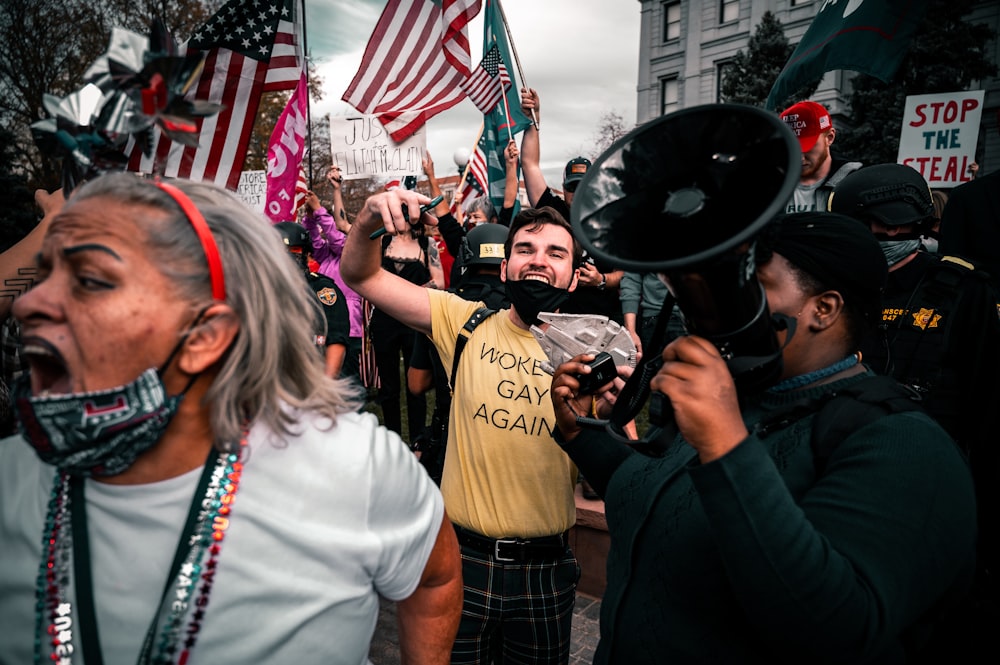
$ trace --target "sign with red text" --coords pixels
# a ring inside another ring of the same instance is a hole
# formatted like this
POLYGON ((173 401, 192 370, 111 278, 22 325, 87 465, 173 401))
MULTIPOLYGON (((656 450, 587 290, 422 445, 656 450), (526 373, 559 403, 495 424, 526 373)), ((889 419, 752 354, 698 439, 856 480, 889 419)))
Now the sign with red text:
POLYGON ((411 175, 418 176, 423 173, 422 160, 427 145, 424 125, 401 143, 394 142, 386 129, 374 115, 330 117, 330 135, 333 164, 340 166, 342 176, 347 180, 373 177, 392 180, 411 175))
POLYGON ((917 169, 932 188, 943 188, 952 187, 971 180, 973 176, 968 167, 974 162, 984 98, 984 90, 962 92, 907 96, 902 123, 897 162, 917 169))

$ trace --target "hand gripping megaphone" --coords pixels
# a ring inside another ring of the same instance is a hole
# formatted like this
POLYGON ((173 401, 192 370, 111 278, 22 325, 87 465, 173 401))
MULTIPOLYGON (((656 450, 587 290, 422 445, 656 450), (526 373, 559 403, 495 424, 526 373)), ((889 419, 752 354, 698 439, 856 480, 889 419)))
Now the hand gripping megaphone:
MULTIPOLYGON (((676 301, 688 332, 707 338, 721 351, 740 390, 757 389, 774 381, 781 372, 781 353, 764 293, 755 275, 754 242, 758 232, 783 210, 798 182, 801 166, 800 143, 777 115, 755 107, 732 104, 715 104, 688 108, 648 122, 619 139, 595 161, 575 192, 570 219, 577 238, 590 254, 615 267, 631 271, 660 273, 672 294, 664 308, 676 301)), ((619 399, 612 421, 637 413, 648 394, 648 381, 658 368, 659 348, 654 348, 619 399)), ((670 315, 669 308, 659 316, 661 329, 670 315)))

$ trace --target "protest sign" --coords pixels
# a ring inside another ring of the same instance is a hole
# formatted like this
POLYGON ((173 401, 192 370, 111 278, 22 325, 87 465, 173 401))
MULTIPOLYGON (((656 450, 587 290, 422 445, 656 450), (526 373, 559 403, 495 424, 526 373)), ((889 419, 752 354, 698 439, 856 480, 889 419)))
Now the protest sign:
POLYGON ((373 115, 330 117, 330 134, 333 164, 340 166, 344 179, 358 179, 372 177, 383 179, 401 179, 406 176, 422 174, 422 159, 426 146, 426 135, 423 126, 402 143, 393 142, 384 126, 373 115))
POLYGON ((265 204, 266 192, 266 170, 253 170, 251 171, 243 171, 241 173, 236 193, 245 204, 257 212, 263 213, 265 204))
POLYGON ((984 98, 984 90, 961 92, 907 96, 901 129, 897 162, 917 169, 932 188, 945 188, 955 186, 973 179, 969 167, 974 162, 984 98))

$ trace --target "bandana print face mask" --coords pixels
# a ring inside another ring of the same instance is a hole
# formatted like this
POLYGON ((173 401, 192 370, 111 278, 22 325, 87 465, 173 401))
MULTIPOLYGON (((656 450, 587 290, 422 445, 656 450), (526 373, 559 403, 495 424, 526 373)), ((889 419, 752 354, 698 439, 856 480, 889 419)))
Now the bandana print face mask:
POLYGON ((139 455, 153 446, 160 438, 177 410, 184 393, 169 398, 158 371, 151 367, 131 383, 109 390, 51 396, 31 396, 28 376, 24 375, 15 382, 12 393, 20 431, 42 461, 76 476, 112 476, 127 470, 139 455))

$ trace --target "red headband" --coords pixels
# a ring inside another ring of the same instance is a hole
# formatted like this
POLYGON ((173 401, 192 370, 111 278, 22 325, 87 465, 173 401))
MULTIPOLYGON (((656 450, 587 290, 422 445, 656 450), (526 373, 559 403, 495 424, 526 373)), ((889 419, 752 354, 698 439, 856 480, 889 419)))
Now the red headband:
POLYGON ((221 258, 213 235, 204 217, 187 195, 175 186, 163 182, 157 181, 155 185, 173 198, 183 211, 197 235, 206 257, 211 281, 213 299, 217 301, 225 301, 226 295, 224 276, 221 258))

